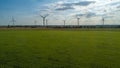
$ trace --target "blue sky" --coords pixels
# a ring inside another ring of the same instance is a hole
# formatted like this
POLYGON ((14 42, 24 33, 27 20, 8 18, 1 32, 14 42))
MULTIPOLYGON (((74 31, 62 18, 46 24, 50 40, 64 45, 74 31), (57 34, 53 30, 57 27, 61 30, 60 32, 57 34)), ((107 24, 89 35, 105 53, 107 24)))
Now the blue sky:
POLYGON ((101 24, 101 20, 103 16, 105 19, 105 24, 120 24, 120 0, 0 0, 0 25, 6 25, 11 24, 12 26, 11 18, 14 17, 16 21, 15 25, 33 25, 35 20, 37 21, 37 25, 42 25, 42 18, 39 16, 41 15, 45 16, 43 15, 49 14, 48 18, 47 16, 49 26, 50 25, 61 25, 63 24, 63 20, 66 20, 66 24, 69 25, 76 25, 77 23, 76 18, 79 17, 80 17, 80 24, 83 25, 89 25, 94 24, 92 25, 101 24))

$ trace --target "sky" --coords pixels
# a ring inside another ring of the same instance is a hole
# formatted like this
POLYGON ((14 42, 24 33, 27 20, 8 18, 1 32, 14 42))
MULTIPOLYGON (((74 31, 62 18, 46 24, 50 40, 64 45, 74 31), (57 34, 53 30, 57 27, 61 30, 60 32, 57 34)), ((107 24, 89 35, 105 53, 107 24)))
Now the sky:
POLYGON ((0 25, 11 25, 13 24, 11 20, 12 20, 13 17, 15 20, 15 25, 35 25, 35 22, 38 25, 43 25, 41 15, 44 16, 49 15, 45 18, 48 20, 48 25, 62 25, 64 24, 63 20, 66 20, 66 25, 77 25, 77 18, 80 18, 80 25, 101 25, 102 23, 102 18, 106 19, 105 20, 105 24, 108 25, 120 25, 120 0, 0 0, 0 25))

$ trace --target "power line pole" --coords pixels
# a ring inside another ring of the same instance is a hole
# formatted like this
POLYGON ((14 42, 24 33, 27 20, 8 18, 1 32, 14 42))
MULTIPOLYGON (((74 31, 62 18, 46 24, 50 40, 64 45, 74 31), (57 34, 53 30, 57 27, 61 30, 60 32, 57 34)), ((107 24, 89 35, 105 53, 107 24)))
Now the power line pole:
POLYGON ((15 21, 14 17, 13 16, 11 21, 13 24, 11 25, 15 26, 16 19, 15 21))

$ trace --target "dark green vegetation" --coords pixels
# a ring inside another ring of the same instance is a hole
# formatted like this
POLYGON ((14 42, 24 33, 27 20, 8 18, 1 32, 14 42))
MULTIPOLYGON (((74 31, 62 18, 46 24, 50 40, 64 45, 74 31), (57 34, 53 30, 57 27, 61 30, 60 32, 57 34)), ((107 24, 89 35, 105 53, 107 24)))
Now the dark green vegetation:
POLYGON ((64 31, 58 30, 0 30, 0 68, 120 68, 120 32, 118 31, 78 31, 74 31, 62 30, 64 31))

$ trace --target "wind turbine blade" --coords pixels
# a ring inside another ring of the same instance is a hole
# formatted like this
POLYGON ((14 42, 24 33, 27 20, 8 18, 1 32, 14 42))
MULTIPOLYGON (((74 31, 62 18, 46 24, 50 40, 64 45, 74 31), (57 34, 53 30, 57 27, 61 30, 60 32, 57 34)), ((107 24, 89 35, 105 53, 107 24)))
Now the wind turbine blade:
POLYGON ((41 14, 40 16, 43 18, 43 16, 41 14))
POLYGON ((50 15, 48 14, 46 15, 44 16, 46 17, 50 15))

